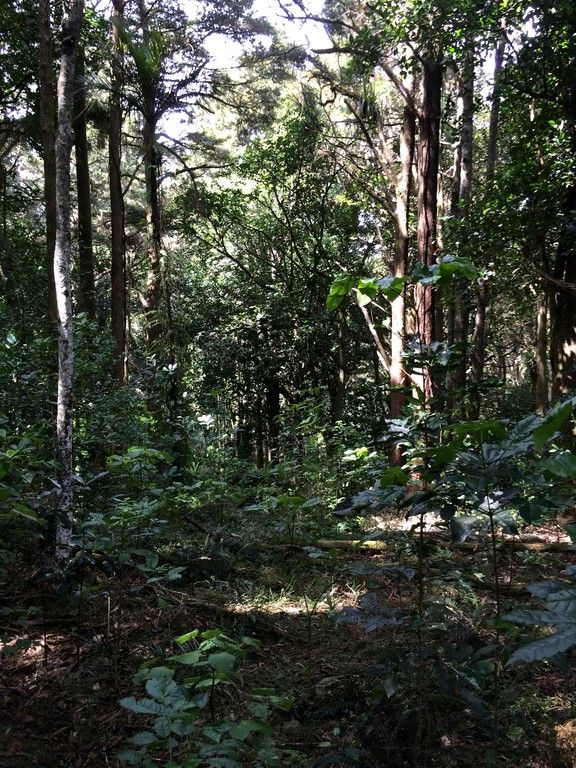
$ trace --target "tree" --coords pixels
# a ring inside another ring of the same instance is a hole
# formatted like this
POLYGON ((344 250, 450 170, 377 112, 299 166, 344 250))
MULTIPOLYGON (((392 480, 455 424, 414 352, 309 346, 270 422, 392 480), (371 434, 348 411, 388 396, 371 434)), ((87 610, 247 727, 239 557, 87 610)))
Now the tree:
POLYGON ((57 515, 56 554, 58 559, 64 559, 69 553, 74 518, 73 501, 74 468, 73 461, 72 395, 73 357, 71 259, 70 196, 70 159, 74 138, 73 128, 74 72, 84 11, 84 0, 70 0, 65 9, 67 14, 62 23, 61 36, 60 67, 57 88, 57 129, 55 147, 56 183, 56 224, 54 262, 54 279, 58 312, 58 389, 56 434, 60 484, 57 515))

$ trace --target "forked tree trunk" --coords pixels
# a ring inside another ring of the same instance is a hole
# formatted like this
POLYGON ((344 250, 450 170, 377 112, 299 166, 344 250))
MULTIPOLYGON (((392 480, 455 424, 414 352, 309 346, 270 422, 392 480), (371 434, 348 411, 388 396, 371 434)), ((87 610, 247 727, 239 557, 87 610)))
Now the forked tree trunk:
POLYGON ((126 279, 124 202, 121 172, 121 148, 122 126, 121 92, 123 85, 123 71, 119 29, 123 22, 124 0, 113 0, 111 80, 108 161, 111 235, 111 328, 114 341, 113 364, 114 375, 117 381, 125 383, 127 379, 127 349, 126 316, 127 296, 126 279))
POLYGON ((81 312, 85 312, 89 319, 96 320, 94 257, 93 248, 91 198, 86 109, 86 93, 84 52, 81 45, 77 54, 74 99, 74 137, 78 209, 78 270, 79 274, 78 287, 78 307, 81 312))
POLYGON ((57 427, 57 452, 59 468, 60 490, 57 513, 56 546, 56 558, 62 560, 69 555, 74 518, 73 505, 73 448, 72 405, 73 347, 70 261, 71 257, 70 205, 70 159, 74 136, 72 125, 73 117, 74 71, 84 10, 84 0, 73 0, 64 7, 67 13, 62 26, 60 68, 57 89, 57 129, 55 149, 56 167, 56 230, 54 260, 54 276, 58 313, 58 364, 57 427))
POLYGON ((38 53, 39 71, 39 87, 38 91, 43 164, 46 246, 48 320, 55 324, 58 317, 53 267, 56 232, 56 168, 55 153, 56 131, 56 88, 54 78, 53 40, 50 14, 51 0, 39 0, 39 49, 38 53))

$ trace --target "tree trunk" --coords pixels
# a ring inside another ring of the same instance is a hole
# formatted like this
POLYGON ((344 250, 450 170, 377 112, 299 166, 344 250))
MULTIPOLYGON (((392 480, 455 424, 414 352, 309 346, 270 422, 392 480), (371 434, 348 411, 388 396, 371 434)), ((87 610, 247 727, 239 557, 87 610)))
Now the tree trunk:
MULTIPOLYGON (((437 244, 437 201, 440 141, 440 130, 442 75, 442 65, 439 59, 426 59, 423 63, 422 86, 422 101, 418 116, 419 137, 418 152, 418 214, 417 237, 419 261, 427 267, 436 262, 437 244)), ((415 288, 415 301, 420 348, 425 354, 435 338, 435 301, 432 287, 417 284, 415 288)), ((428 365, 423 367, 423 392, 426 401, 429 405, 433 394, 433 383, 428 365)))
POLYGON ((46 231, 47 294, 48 302, 48 317, 50 322, 56 324, 58 317, 53 267, 56 232, 56 166, 55 153, 56 131, 56 91, 54 75, 54 65, 52 43, 52 29, 50 16, 51 0, 39 0, 39 87, 38 92, 44 178, 44 196, 46 231))
POLYGON ((330 403, 330 422, 324 433, 326 452, 329 457, 334 456, 336 451, 335 434, 335 427, 343 418, 346 402, 346 390, 348 378, 348 341, 349 331, 346 321, 346 314, 340 309, 338 313, 338 349, 337 366, 335 371, 328 381, 328 391, 330 403))
MULTIPOLYGON (((141 83, 143 100, 142 108, 143 120, 143 128, 142 132, 145 174, 146 208, 148 248, 149 259, 146 291, 142 303, 145 314, 146 332, 146 340, 149 351, 153 352, 154 348, 162 333, 162 324, 159 317, 159 309, 162 279, 161 236, 161 213, 159 191, 159 166, 160 160, 157 148, 156 80, 141 83)), ((149 13, 144 0, 137 0, 144 44, 149 45, 150 38, 149 13)))
POLYGON ((143 136, 145 173, 147 230, 149 259, 146 289, 143 305, 146 317, 146 340, 149 351, 153 350, 162 333, 162 324, 159 317, 159 309, 161 290, 161 216, 158 183, 158 170, 159 160, 156 145, 156 120, 144 117, 143 136))
POLYGON ((92 235, 92 220, 90 178, 87 133, 85 68, 83 47, 79 46, 76 65, 76 76, 74 98, 74 134, 78 211, 78 234, 79 238, 78 255, 79 277, 78 308, 92 320, 96 320, 94 257, 92 235))
MULTIPOLYGON (((576 282, 576 182, 567 187, 562 207, 563 216, 553 273, 555 294, 551 306, 552 325, 551 332, 552 395, 553 402, 576 390, 576 295, 573 287, 576 282), (564 288, 561 283, 567 283, 564 288)), ((567 131, 570 136, 573 161, 576 160, 576 84, 573 77, 566 105, 567 131)), ((576 60, 570 62, 570 71, 576 74, 576 60)))
POLYGON ((267 378, 265 391, 267 438, 267 458, 269 463, 277 463, 279 459, 279 443, 280 425, 279 421, 280 411, 280 385, 277 373, 272 371, 267 378))
POLYGON ((544 415, 548 406, 547 360, 547 296, 542 290, 538 296, 538 306, 536 330, 536 376, 535 409, 539 415, 544 415))
POLYGON ((70 158, 74 137, 72 125, 73 119, 74 76, 75 64, 84 11, 84 0, 72 0, 66 8, 67 14, 62 24, 60 69, 57 88, 57 129, 55 149, 56 169, 56 230, 54 260, 54 276, 58 313, 58 362, 57 429, 57 451, 59 467, 60 491, 57 514, 56 555, 59 560, 68 557, 74 519, 73 508, 73 454, 72 399, 73 353, 71 286, 70 266, 71 256, 70 207, 70 158))
MULTIPOLYGON (((487 281, 481 278, 478 281, 476 289, 476 306, 472 344, 470 380, 472 384, 479 384, 483 377, 484 373, 485 347, 486 313, 489 295, 487 281)), ((474 397, 469 409, 469 415, 471 419, 478 418, 480 412, 481 400, 478 392, 475 392, 474 397)))
MULTIPOLYGON (((396 189, 395 226, 395 234, 396 240, 392 268, 394 277, 404 277, 407 272, 409 249, 409 215, 412 184, 412 170, 415 147, 416 118, 412 109, 405 105, 403 113, 403 122, 400 135, 400 167, 396 189)), ((401 415, 405 400, 404 388, 406 384, 406 376, 403 363, 403 355, 405 339, 405 291, 391 303, 391 344, 390 367, 391 392, 390 399, 390 416, 398 419, 401 415)))
POLYGON ((119 35, 119 29, 123 21, 124 0, 113 0, 111 81, 110 102, 108 162, 110 205, 111 245, 111 326, 114 343, 114 352, 113 369, 116 380, 123 383, 127 382, 127 351, 126 314, 127 299, 126 276, 124 203, 121 173, 121 144, 122 128, 121 91, 123 84, 122 56, 119 35))
MULTIPOLYGON (((454 158, 454 172, 451 201, 451 214, 453 218, 462 220, 467 217, 471 200, 473 155, 474 123, 474 52, 471 48, 466 55, 459 80, 457 103, 457 116, 460 127, 460 136, 454 158)), ((453 289, 449 324, 449 343, 457 347, 458 361, 447 377, 447 390, 462 392, 466 384, 468 323, 470 307, 466 286, 459 281, 453 289)), ((454 406, 459 397, 450 396, 451 405, 454 406)), ((464 250, 467 244, 461 240, 464 250)))
MULTIPOLYGON (((486 181, 488 183, 492 182, 494 178, 497 158, 498 138, 499 119, 501 96, 500 78, 503 65, 506 43, 506 39, 504 33, 499 41, 495 51, 494 68, 493 74, 494 80, 490 114, 489 131, 487 152, 486 181)), ((502 26, 505 27, 504 21, 502 26)))

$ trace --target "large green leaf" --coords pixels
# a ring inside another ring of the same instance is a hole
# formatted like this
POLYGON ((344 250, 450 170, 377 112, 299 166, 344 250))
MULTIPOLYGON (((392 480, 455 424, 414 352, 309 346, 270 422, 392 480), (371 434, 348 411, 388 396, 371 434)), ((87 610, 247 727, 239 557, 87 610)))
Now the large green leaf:
POLYGON ((572 412, 574 403, 573 398, 568 401, 562 402, 556 405, 546 416, 543 422, 539 426, 534 429, 534 444, 537 450, 541 450, 549 439, 557 432, 570 416, 572 412))
POLYGON ((384 277, 377 281, 377 283, 381 291, 389 302, 393 302, 395 300, 402 294, 407 278, 405 277, 384 277))
POLYGON ((331 311, 337 309, 348 294, 354 285, 358 282, 358 278, 351 275, 339 275, 333 282, 330 289, 326 302, 327 309, 331 311))
POLYGON ((182 654, 169 657, 169 661, 173 661, 180 664, 189 665, 193 665, 197 664, 200 660, 201 656, 201 651, 197 650, 182 654))
POLYGON ((232 725, 229 732, 231 737, 242 742, 251 735, 251 734, 262 730, 262 725, 253 721, 243 720, 232 725))
POLYGON ((208 658, 209 665, 215 670, 222 673, 230 673, 236 662, 236 656, 226 652, 211 654, 208 658))
POLYGON ((541 463, 541 467, 557 477, 567 478, 576 476, 576 456, 569 451, 562 451, 553 454, 541 463))
POLYGON ((506 664, 508 666, 522 662, 527 663, 550 658, 571 648, 576 644, 576 627, 535 641, 518 649, 511 655, 506 664))
POLYGON ((504 620, 520 624, 531 626, 555 626, 561 624, 574 624, 576 629, 576 618, 564 617, 553 611, 543 610, 522 610, 512 612, 503 616, 504 620))

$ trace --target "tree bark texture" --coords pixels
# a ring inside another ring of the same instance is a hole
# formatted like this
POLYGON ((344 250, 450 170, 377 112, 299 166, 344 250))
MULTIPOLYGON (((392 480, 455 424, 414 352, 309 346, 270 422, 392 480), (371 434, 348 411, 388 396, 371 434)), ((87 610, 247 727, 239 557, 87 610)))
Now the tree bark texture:
POLYGON ((58 316, 53 266, 56 232, 56 165, 55 154, 56 132, 56 89, 54 73, 53 40, 50 14, 51 8, 51 0, 39 0, 39 87, 38 91, 43 165, 46 244, 47 290, 48 317, 50 322, 56 324, 58 316))
POLYGON ((57 87, 57 129, 55 149, 56 167, 56 230, 54 260, 54 276, 58 313, 58 364, 57 425, 57 452, 60 475, 60 492, 57 512, 56 553, 57 559, 64 559, 69 553, 74 518, 73 509, 73 442, 72 403, 73 349, 71 283, 70 267, 71 263, 70 190, 70 157, 74 139, 73 120, 74 72, 84 11, 84 0, 72 0, 65 9, 67 13, 62 26, 60 68, 57 87))
MULTIPOLYGON (((418 116, 419 139, 418 144, 418 216, 417 233, 418 255, 420 262, 428 267, 436 262, 437 244, 437 200, 440 145, 440 127, 442 80, 442 65, 439 59, 424 59, 422 73, 422 100, 418 116)), ((435 301, 432 287, 419 284, 415 288, 415 302, 419 341, 424 352, 435 339, 435 301)), ((428 365, 423 368, 423 388, 425 399, 429 403, 433 395, 433 384, 428 365)))
POLYGON ((114 341, 113 370, 116 380, 123 383, 127 382, 127 354, 126 311, 127 302, 124 199, 122 187, 121 166, 122 113, 121 102, 121 92, 123 85, 123 71, 119 29, 123 21, 124 0, 113 0, 111 77, 108 158, 111 240, 111 328, 114 341))
MULTIPOLYGON (((553 273, 555 293, 550 307, 552 323, 551 332, 552 397, 554 402, 563 396, 576 391, 576 293, 573 286, 576 282, 576 183, 573 182, 567 187, 562 205, 562 218, 553 273)), ((569 70, 572 76, 566 103, 567 130, 570 137, 572 160, 576 162, 576 55, 569 63, 569 70)))
POLYGON ((95 274, 92 229, 91 193, 87 131, 85 66, 83 49, 80 45, 77 56, 74 101, 74 137, 78 210, 78 276, 78 308, 92 320, 96 320, 95 285, 95 274))
POLYGON ((536 368, 535 409, 538 414, 543 416, 547 410, 548 404, 548 388, 547 373, 548 345, 547 322, 547 297, 545 292, 541 291, 538 296, 536 334, 536 358, 535 362, 536 368))
MULTIPOLYGON (((396 188, 395 223, 395 246, 392 269, 394 277, 404 277, 407 273, 409 249, 409 223, 410 201, 412 189, 412 168, 414 159, 415 145, 416 117, 413 110, 407 104, 404 108, 399 150, 400 165, 396 188)), ((405 291, 391 303, 391 339, 390 372, 391 389, 390 400, 390 416, 398 419, 401 415, 405 400, 403 389, 406 384, 406 374, 403 361, 403 355, 405 340, 405 291)))
POLYGON ((487 151, 486 180, 487 184, 491 183, 494 178, 497 160, 498 138, 499 119, 501 96, 501 92, 500 79, 503 66, 506 43, 506 39, 503 32, 502 36, 498 43, 495 51, 494 68, 494 81, 490 114, 489 130, 487 151))
MULTIPOLYGON (((159 309, 162 285, 161 226, 161 212, 159 190, 159 169, 160 159, 157 147, 157 129, 156 98, 157 81, 154 77, 151 81, 141 82, 143 126, 142 134, 145 172, 146 208, 148 248, 149 257, 146 290, 143 302, 146 325, 146 339, 149 350, 153 350, 162 333, 162 325, 159 315, 159 309)), ((137 0, 144 44, 148 46, 150 38, 149 13, 144 0, 137 0)))
MULTIPOLYGON (((472 340, 470 380, 472 384, 479 384, 483 377, 484 373, 485 347, 486 321, 486 312, 488 304, 489 294, 488 286, 485 279, 481 278, 477 281, 476 292, 476 307, 472 340)), ((475 393, 473 401, 470 405, 469 412, 470 419, 479 418, 481 402, 479 394, 475 393)))
MULTIPOLYGON (((463 220, 468 214, 471 197, 472 185, 474 124, 474 52, 471 48, 466 55, 458 80, 457 117, 460 133, 454 157, 454 168, 451 201, 451 214, 453 218, 463 220)), ((449 371, 446 384, 449 391, 462 391, 466 384, 468 323, 470 309, 467 288, 460 280, 452 289, 452 299, 449 309, 449 325, 448 340, 451 345, 455 345, 458 351, 458 361, 454 368, 449 371)), ((451 405, 455 404, 457 398, 451 397, 451 405)), ((467 243, 463 242, 464 250, 467 243)))

